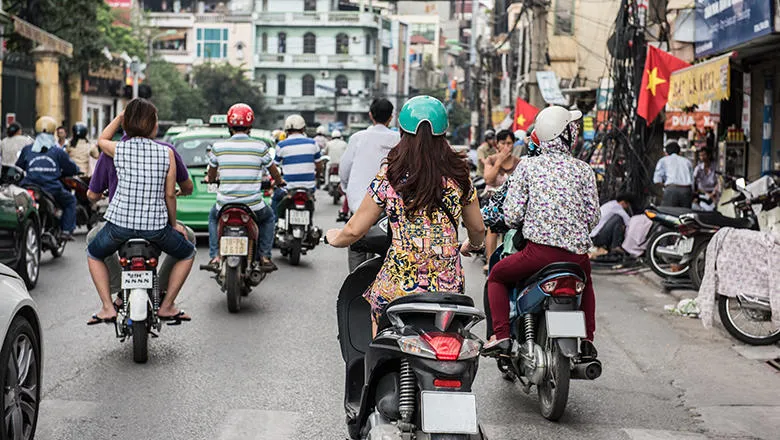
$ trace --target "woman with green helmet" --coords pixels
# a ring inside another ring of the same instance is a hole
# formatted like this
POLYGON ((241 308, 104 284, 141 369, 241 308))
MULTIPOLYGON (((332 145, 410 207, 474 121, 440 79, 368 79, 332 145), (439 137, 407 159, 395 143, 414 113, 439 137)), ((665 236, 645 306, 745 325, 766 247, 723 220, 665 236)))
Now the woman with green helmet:
POLYGON ((471 184, 468 165, 464 157, 453 150, 444 136, 448 127, 447 110, 440 101, 430 96, 418 96, 406 102, 399 113, 398 120, 402 133, 400 142, 389 154, 385 164, 371 184, 359 208, 343 229, 332 229, 327 232, 328 243, 336 247, 347 247, 361 238, 380 217, 383 212, 387 214, 392 231, 392 246, 376 279, 364 296, 371 305, 374 323, 388 303, 396 298, 410 294, 432 292, 464 292, 464 281, 459 251, 466 255, 483 247, 485 230, 475 192, 471 184), (468 230, 468 240, 459 246, 457 230, 460 217, 468 230))

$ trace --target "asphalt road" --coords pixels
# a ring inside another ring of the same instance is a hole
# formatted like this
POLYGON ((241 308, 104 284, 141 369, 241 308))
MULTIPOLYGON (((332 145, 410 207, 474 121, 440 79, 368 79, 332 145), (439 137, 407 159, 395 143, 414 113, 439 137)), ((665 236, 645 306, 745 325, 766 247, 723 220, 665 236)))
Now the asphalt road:
MULTIPOLYGON (((346 435, 342 402, 343 366, 337 340, 335 297, 347 270, 345 251, 321 246, 302 258, 301 267, 291 267, 284 258, 276 257, 280 270, 267 278, 243 303, 241 314, 231 315, 215 282, 205 272, 193 271, 179 302, 194 318, 180 327, 164 327, 159 339, 150 340, 150 360, 145 366, 132 363, 130 343, 119 344, 110 326, 86 327, 85 322, 98 308, 98 301, 88 274, 82 234, 57 261, 45 257, 40 282, 32 293, 40 307, 45 331, 45 355, 43 397, 37 439, 51 439, 343 439, 346 435)), ((484 360, 475 385, 481 420, 491 439, 629 439, 780 438, 780 373, 763 362, 745 359, 730 347, 734 342, 719 329, 704 329, 698 320, 665 315, 662 305, 677 302, 640 278, 628 276, 597 276, 597 342, 605 374, 595 382, 573 381, 567 413, 559 423, 549 423, 540 416, 535 393, 526 396, 520 388, 501 379, 492 361, 484 360)), ((483 278, 479 261, 466 261, 468 292, 481 304, 483 278)), ((335 226, 336 208, 322 196, 315 219, 324 228, 335 226)), ((207 250, 202 242, 196 264, 207 262, 207 250)))

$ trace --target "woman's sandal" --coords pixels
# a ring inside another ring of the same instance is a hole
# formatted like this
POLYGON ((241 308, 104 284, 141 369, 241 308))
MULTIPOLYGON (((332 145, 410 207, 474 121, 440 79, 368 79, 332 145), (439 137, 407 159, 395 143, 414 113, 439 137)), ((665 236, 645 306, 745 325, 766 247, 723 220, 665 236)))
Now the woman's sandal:
POLYGON ((186 312, 184 310, 180 310, 178 313, 172 316, 160 316, 158 313, 158 318, 162 321, 171 321, 166 324, 170 326, 179 325, 183 322, 188 322, 192 320, 192 317, 186 316, 186 312))
POLYGON ((87 325, 90 326, 99 324, 103 323, 108 324, 116 323, 117 317, 115 316, 107 318, 101 318, 96 315, 98 314, 94 314, 93 316, 92 314, 91 320, 87 322, 87 325))

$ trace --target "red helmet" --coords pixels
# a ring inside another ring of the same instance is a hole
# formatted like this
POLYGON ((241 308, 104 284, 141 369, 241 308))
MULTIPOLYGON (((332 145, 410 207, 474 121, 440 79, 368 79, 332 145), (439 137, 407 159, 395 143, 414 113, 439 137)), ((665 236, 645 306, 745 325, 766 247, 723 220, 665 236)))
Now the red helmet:
POLYGON ((227 118, 228 126, 233 127, 251 127, 255 118, 254 112, 251 107, 242 103, 233 105, 228 111, 227 118))

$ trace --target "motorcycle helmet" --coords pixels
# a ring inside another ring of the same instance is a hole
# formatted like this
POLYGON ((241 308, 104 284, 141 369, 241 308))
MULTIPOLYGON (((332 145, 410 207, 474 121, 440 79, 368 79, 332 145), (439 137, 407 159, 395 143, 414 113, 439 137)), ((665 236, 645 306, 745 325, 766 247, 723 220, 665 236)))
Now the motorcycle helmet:
POLYGON ((58 125, 56 121, 53 117, 47 116, 41 116, 36 122, 35 127, 36 133, 42 133, 55 134, 58 125))
POLYGON ((423 95, 409 99, 403 106, 399 114, 398 119, 400 127, 404 132, 411 134, 416 134, 421 123, 427 121, 431 126, 432 132, 434 136, 444 135, 449 125, 448 117, 446 108, 442 102, 435 98, 427 95, 423 95))
POLYGON ((570 122, 578 120, 582 117, 582 112, 575 110, 571 111, 559 106, 551 106, 540 111, 535 120, 535 132, 541 142, 548 142, 553 140, 566 133, 566 130, 570 122))
POLYGON ((230 107, 227 114, 227 118, 228 126, 232 128, 250 128, 254 122, 255 116, 251 107, 241 102, 230 107))
POLYGON ((484 134, 484 138, 486 141, 489 140, 495 139, 496 135, 496 132, 492 129, 487 129, 484 134))
POLYGON ((296 131, 300 131, 304 130, 306 126, 306 122, 302 116, 298 114, 294 114, 287 117, 285 121, 284 128, 285 131, 295 130, 296 131))
POLYGON ((72 131, 74 139, 87 139, 88 127, 82 122, 78 122, 72 126, 72 131))
POLYGON ((328 131, 326 126, 322 125, 319 125, 316 129, 316 133, 319 135, 327 136, 328 135, 328 131))
POLYGON ((331 137, 334 139, 343 137, 341 131, 337 130, 334 130, 331 135, 331 137))

